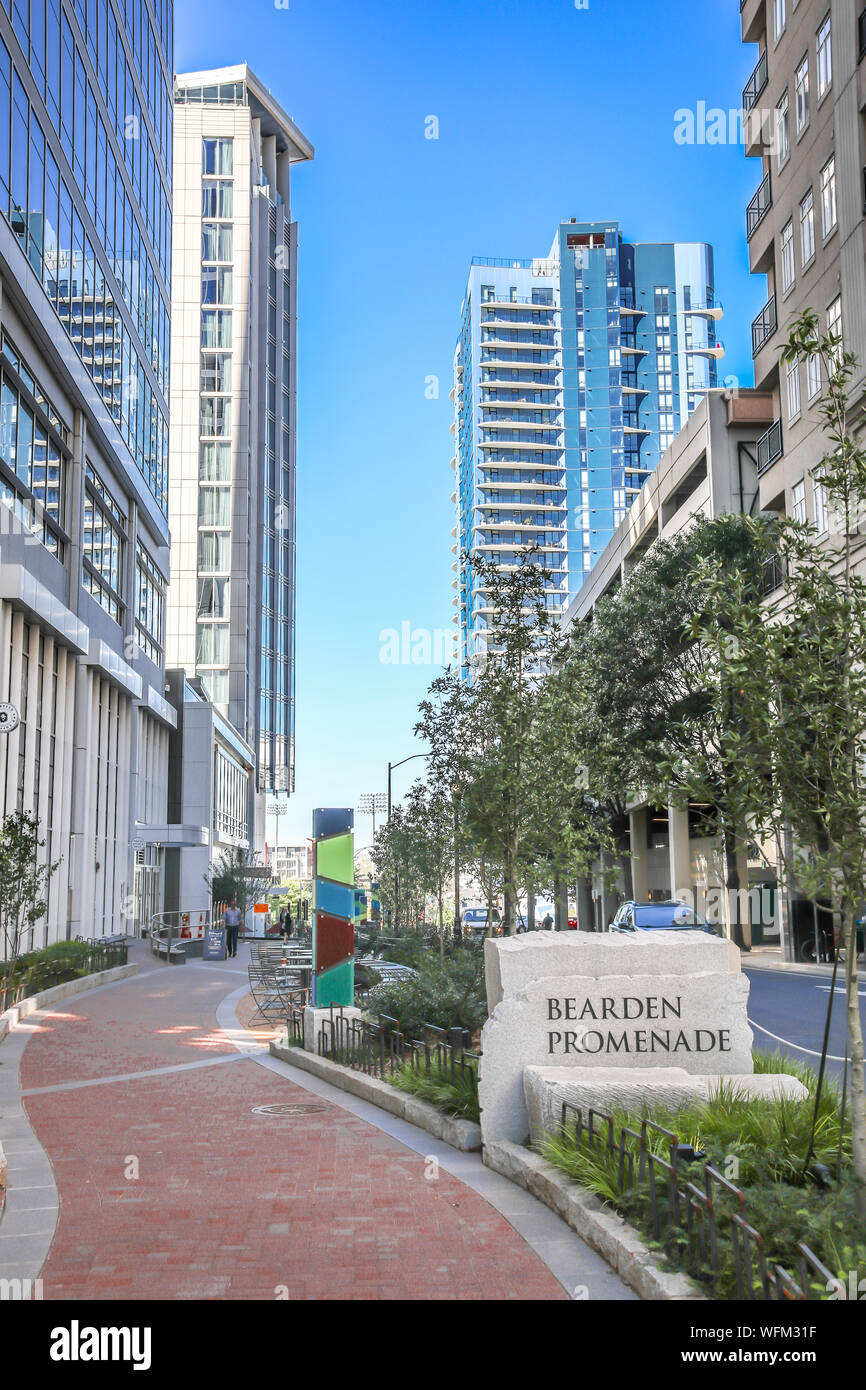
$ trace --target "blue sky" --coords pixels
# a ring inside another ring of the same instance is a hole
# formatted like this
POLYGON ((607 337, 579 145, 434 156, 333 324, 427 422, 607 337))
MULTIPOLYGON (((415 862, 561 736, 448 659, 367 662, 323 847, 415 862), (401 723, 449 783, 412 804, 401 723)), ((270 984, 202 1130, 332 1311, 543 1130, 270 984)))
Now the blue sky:
MULTIPOLYGON (((180 72, 247 61, 316 147, 316 159, 293 174, 293 214, 299 223, 299 337, 297 791, 280 823, 280 841, 296 842, 308 836, 313 805, 356 805, 359 793, 385 790, 386 765, 420 749, 412 734, 417 706, 437 668, 379 660, 384 629, 447 629, 451 622, 451 370, 461 302, 472 255, 545 255, 562 219, 618 219, 629 238, 642 241, 707 240, 716 248, 716 291, 726 310, 719 333, 728 351, 719 373, 753 384, 749 325, 765 299, 764 280, 748 274, 744 210, 760 179, 759 165, 735 145, 681 146, 674 141, 674 113, 681 108, 735 108, 758 53, 740 43, 738 0, 590 0, 586 10, 566 0, 293 0, 286 9, 265 1, 175 0, 175 66, 180 72), (429 116, 439 119, 439 139, 424 138, 429 116), (439 399, 427 398, 426 382, 439 378, 439 399)), ((394 774, 395 796, 408 788, 417 762, 394 774)), ((370 843, 370 819, 357 818, 357 843, 370 843)))

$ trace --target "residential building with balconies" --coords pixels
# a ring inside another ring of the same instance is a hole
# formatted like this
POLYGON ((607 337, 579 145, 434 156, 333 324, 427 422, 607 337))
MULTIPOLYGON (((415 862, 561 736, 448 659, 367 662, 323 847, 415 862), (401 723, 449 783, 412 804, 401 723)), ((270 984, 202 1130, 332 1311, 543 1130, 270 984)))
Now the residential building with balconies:
POLYGON ((866 240, 864 234, 866 135, 866 8, 851 0, 743 0, 741 12, 743 42, 758 45, 758 60, 743 94, 747 155, 761 161, 760 184, 745 213, 751 272, 767 276, 767 301, 751 326, 756 388, 774 398, 773 421, 758 444, 761 509, 812 520, 823 534, 828 532, 827 500, 812 474, 827 448, 818 406, 827 384, 818 358, 802 365, 781 363, 779 353, 792 322, 808 307, 818 314, 820 332, 838 332, 862 364, 853 388, 853 404, 858 405, 866 382, 866 240))
POLYGON ((484 649, 491 610, 467 556, 484 555, 506 570, 517 564, 520 552, 534 546, 550 575, 547 605, 559 617, 574 599, 631 504, 679 430, 717 380, 717 361, 724 351, 715 334, 722 311, 715 294, 712 248, 705 244, 634 244, 625 240, 617 223, 580 223, 574 220, 560 224, 548 257, 529 260, 474 258, 462 310, 453 389, 455 455, 454 601, 461 667, 467 674, 484 649))
MULTIPOLYGON (((772 420, 773 401, 769 395, 751 390, 716 391, 707 394, 669 447, 623 519, 564 618, 564 628, 591 620, 597 605, 615 594, 652 547, 687 532, 698 518, 711 519, 727 514, 754 515, 759 509, 757 444, 772 420)), ((623 898, 662 900, 675 896, 689 902, 700 914, 722 922, 725 871, 721 840, 706 807, 655 804, 638 795, 627 807, 627 823, 620 827, 622 843, 632 859, 623 858, 618 885, 612 887, 600 861, 576 890, 579 920, 602 932, 623 898)), ((781 938, 777 872, 758 857, 756 847, 745 842, 738 846, 738 872, 744 892, 740 904, 731 904, 730 921, 738 909, 745 944, 776 944, 781 938)))

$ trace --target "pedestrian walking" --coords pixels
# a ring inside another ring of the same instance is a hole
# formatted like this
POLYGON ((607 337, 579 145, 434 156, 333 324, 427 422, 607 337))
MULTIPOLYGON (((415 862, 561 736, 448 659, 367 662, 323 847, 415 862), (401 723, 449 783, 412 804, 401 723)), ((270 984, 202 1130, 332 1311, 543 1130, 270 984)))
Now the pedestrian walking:
POLYGON ((287 905, 280 914, 280 933, 283 941, 286 942, 293 936, 293 924, 290 907, 287 905))
POLYGON ((231 904, 222 915, 227 934, 227 956, 233 958, 237 956, 238 933, 241 922, 241 913, 237 904, 237 899, 233 898, 231 904))
POLYGON ((551 914, 548 912, 543 919, 542 930, 549 931, 553 929, 554 923, 551 914))

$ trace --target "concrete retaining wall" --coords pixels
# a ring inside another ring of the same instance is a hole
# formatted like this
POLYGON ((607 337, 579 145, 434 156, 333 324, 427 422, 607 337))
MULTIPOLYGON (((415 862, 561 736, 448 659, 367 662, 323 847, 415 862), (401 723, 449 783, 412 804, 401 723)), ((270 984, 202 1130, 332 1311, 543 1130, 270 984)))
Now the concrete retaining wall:
POLYGON ((510 1142, 498 1141, 484 1146, 483 1160, 486 1165, 530 1192, 554 1211, 593 1249, 597 1251, 644 1300, 705 1301, 706 1296, 698 1286, 684 1274, 663 1271, 655 1264, 656 1257, 643 1242, 636 1231, 617 1214, 605 1208, 599 1198, 568 1178, 566 1174, 532 1151, 510 1142))

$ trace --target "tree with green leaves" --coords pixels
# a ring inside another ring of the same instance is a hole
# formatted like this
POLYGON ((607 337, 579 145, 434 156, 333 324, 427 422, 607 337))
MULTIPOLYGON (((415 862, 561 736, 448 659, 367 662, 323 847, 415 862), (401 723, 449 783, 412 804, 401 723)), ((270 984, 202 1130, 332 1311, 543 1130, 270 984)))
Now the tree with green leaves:
POLYGON ((244 920, 250 904, 259 900, 263 887, 263 876, 258 864, 258 857, 255 852, 236 846, 223 849, 203 877, 210 891, 213 906, 228 904, 235 900, 244 920))
POLYGON ((0 931, 2 935, 4 968, 24 951, 32 948, 32 935, 36 925, 46 915, 48 885, 60 862, 40 861, 39 852, 45 848, 46 840, 39 838, 39 822, 27 812, 17 811, 4 817, 0 825, 0 931))
POLYGON ((476 744, 469 766, 466 826, 481 863, 501 866, 504 906, 503 929, 511 935, 516 929, 516 911, 524 881, 525 839, 533 814, 545 795, 556 796, 556 787, 539 785, 539 768, 533 756, 533 728, 539 688, 549 667, 549 649, 554 627, 553 613, 547 602, 554 577, 532 547, 518 553, 516 565, 509 570, 479 555, 469 557, 476 589, 484 597, 484 648, 474 662, 470 687, 470 709, 476 744))
MULTIPOLYGON (((819 406, 828 451, 812 472, 815 483, 824 488, 834 524, 829 541, 821 544, 813 527, 788 518, 749 520, 753 541, 777 584, 761 608, 754 600, 752 575, 725 569, 712 549, 701 557, 697 572, 703 599, 691 621, 691 635, 725 664, 726 680, 716 685, 716 716, 727 720, 725 758, 737 773, 735 788, 741 814, 750 818, 756 842, 775 843, 787 887, 829 906, 839 927, 839 944, 845 949, 846 1005, 851 1074, 852 1139, 859 1214, 866 1219, 866 1087, 858 986, 856 924, 862 910, 866 867, 866 582, 856 564, 863 546, 862 523, 866 508, 866 453, 860 441, 864 418, 851 412, 848 389, 857 363, 835 335, 819 335, 817 316, 809 310, 794 324, 782 360, 799 363, 818 357, 829 384, 819 406), (732 719, 724 692, 735 692, 732 719)), ((713 524, 723 532, 730 529, 731 518, 713 524)))
MULTIPOLYGON (((650 800, 686 808, 690 799, 714 807, 715 825, 722 842, 725 920, 733 938, 744 945, 738 916, 727 911, 739 898, 738 854, 746 839, 746 828, 736 813, 733 791, 738 769, 728 759, 726 732, 736 706, 723 661, 688 629, 691 617, 702 604, 701 556, 710 554, 722 573, 733 571, 750 584, 753 602, 760 596, 763 564, 746 519, 736 514, 722 530, 701 518, 672 540, 656 541, 616 591, 598 604, 590 622, 574 629, 557 677, 571 710, 569 724, 578 747, 585 750, 587 791, 607 813, 620 863, 627 865, 625 829, 627 804, 639 794, 650 800)), ((631 873, 625 868, 627 889, 631 873)))

